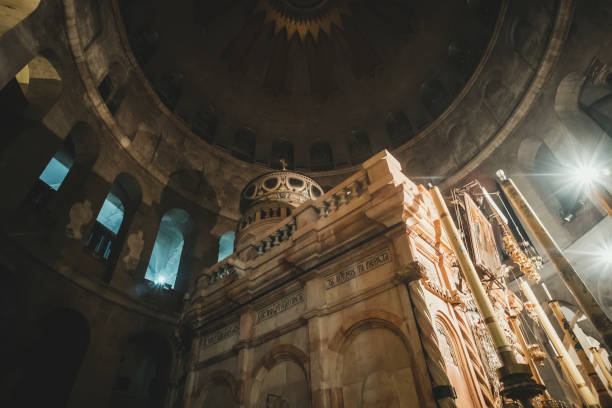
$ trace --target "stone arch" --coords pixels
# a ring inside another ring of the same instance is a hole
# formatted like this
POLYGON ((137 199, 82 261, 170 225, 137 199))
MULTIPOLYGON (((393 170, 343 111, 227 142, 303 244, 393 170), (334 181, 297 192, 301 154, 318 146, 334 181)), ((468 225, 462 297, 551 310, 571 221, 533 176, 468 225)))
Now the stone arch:
POLYGON ((243 160, 250 162, 254 160, 256 143, 256 136, 255 132, 251 129, 247 127, 243 127, 234 134, 233 141, 232 154, 236 157, 243 160))
POLYGON ((120 173, 115 178, 104 201, 100 203, 96 213, 96 218, 87 237, 85 245, 92 253, 106 261, 106 269, 104 280, 110 282, 114 272, 114 268, 118 260, 132 221, 142 199, 142 191, 139 181, 132 175, 128 173, 120 173))
POLYGON ((310 386, 308 370, 308 356, 302 350, 295 346, 290 344, 282 344, 276 346, 262 357, 255 365, 252 371, 252 382, 250 386, 249 398, 250 406, 259 408, 258 402, 261 397, 261 393, 267 374, 275 368, 283 364, 289 363, 297 366, 303 375, 307 391, 307 397, 310 398, 310 386))
POLYGON ((372 149, 368 133, 364 130, 356 130, 358 131, 353 131, 348 141, 348 148, 352 165, 358 164, 369 158, 372 154, 372 149))
POLYGON ((534 170, 536 162, 536 157, 539 150, 543 142, 544 141, 529 137, 521 141, 517 151, 517 158, 519 165, 522 170, 526 172, 534 170))
POLYGON ((215 370, 208 375, 204 382, 196 392, 193 398, 194 403, 189 405, 195 408, 221 406, 229 408, 235 407, 239 402, 239 383, 229 371, 225 370, 215 370), (233 400, 228 401, 225 395, 221 395, 219 400, 215 399, 212 401, 209 400, 220 396, 213 395, 217 387, 223 388, 227 388, 233 400), (223 401, 224 405, 218 403, 223 401), (227 403, 235 404, 233 405, 227 405, 227 403), (216 402, 216 406, 212 404, 216 402))
POLYGON ((580 100, 587 79, 582 73, 571 72, 559 82, 555 96, 555 112, 563 126, 556 132, 549 132, 542 137, 559 162, 572 164, 583 162, 606 163, 612 155, 612 139, 598 123, 583 110, 580 100))
POLYGON ((402 401, 413 401, 416 406, 423 402, 425 390, 420 389, 419 381, 414 380, 420 374, 414 372, 415 366, 414 362, 415 356, 404 322, 398 315, 382 310, 368 310, 350 317, 342 325, 328 343, 328 348, 336 353, 336 357, 330 358, 329 372, 333 374, 331 380, 331 386, 339 391, 339 398, 343 399, 344 406, 359 406, 360 402, 377 403, 384 401, 389 408, 399 407, 402 401), (350 356, 358 352, 352 348, 365 348, 368 344, 387 348, 391 352, 370 354, 359 362, 350 356))
POLYGON ((191 128, 195 134, 208 143, 212 143, 214 140, 219 121, 218 113, 213 104, 207 104, 196 111, 195 115, 191 123, 191 128))
POLYGON ((421 102, 427 112, 429 113, 430 119, 434 119, 441 115, 450 104, 452 101, 452 97, 441 81, 436 78, 424 82, 421 86, 420 93, 421 102))
POLYGON ((327 170, 333 169, 334 165, 332 148, 329 142, 323 141, 319 141, 311 144, 309 152, 310 152, 310 166, 312 171, 327 170))
POLYGON ((442 354, 448 366, 448 356, 443 347, 444 342, 453 348, 449 351, 453 354, 449 358, 456 360, 454 363, 457 370, 447 369, 447 373, 452 384, 456 391, 458 396, 457 403, 458 406, 464 406, 461 404, 470 404, 473 406, 480 406, 479 399, 478 387, 474 382, 470 370, 469 358, 462 346, 462 341, 459 335, 454 328, 449 318, 444 313, 438 313, 434 319, 434 329, 438 339, 442 354), (446 334, 448 336, 443 339, 439 339, 446 334), (441 334, 440 328, 444 331, 441 334))
POLYGON ((385 119, 385 128, 388 136, 391 142, 392 147, 396 148, 413 138, 415 134, 410 121, 407 116, 403 111, 394 111, 388 113, 385 119))
POLYGON ((98 91, 100 96, 112 115, 116 113, 125 97, 129 75, 129 71, 118 62, 114 62, 110 64, 107 72, 98 85, 98 91))

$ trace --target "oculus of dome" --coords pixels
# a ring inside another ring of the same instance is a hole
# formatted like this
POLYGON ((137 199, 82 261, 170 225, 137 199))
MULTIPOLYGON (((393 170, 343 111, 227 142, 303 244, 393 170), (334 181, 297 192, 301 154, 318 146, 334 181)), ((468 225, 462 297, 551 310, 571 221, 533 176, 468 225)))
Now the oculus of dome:
POLYGON ((306 201, 320 197, 323 193, 322 188, 312 179, 301 174, 289 171, 281 171, 275 172, 267 173, 256 178, 248 183, 241 193, 240 211, 244 214, 247 209, 257 204, 265 202, 285 202, 292 205, 298 205, 306 201))

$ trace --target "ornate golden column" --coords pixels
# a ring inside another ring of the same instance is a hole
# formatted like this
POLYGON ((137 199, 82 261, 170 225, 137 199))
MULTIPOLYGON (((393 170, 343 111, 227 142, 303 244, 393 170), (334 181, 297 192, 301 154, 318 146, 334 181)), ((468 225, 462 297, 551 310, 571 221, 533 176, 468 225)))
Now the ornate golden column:
POLYGON ((612 408, 612 398, 608 392, 606 387, 601 380, 584 349, 578 340, 573 330, 564 315, 558 302, 553 300, 545 285, 541 284, 548 297, 548 304, 552 311, 559 325, 569 340, 576 353, 579 358, 582 365, 588 374, 589 379, 598 395, 600 404, 604 408, 612 408))
POLYGON ((547 230, 511 179, 507 178, 502 170, 498 170, 497 174, 502 188, 516 212, 535 239, 539 242, 546 252, 551 262, 559 273, 563 281, 578 304, 585 314, 602 335, 604 342, 612 350, 612 322, 604 312, 591 292, 579 276, 547 230))
POLYGON ((544 388, 541 384, 537 384, 532 377, 529 365, 518 363, 513 350, 505 336, 502 328, 497 319, 492 305, 452 219, 438 187, 431 187, 430 191, 433 201, 439 214, 442 225, 448 237, 475 301, 490 334, 494 345, 502 363, 497 373, 503 387, 502 394, 506 397, 521 401, 525 407, 532 406, 530 400, 537 395, 541 394, 544 388))
POLYGON ((598 403, 576 366, 573 362, 568 352, 544 312, 535 295, 529 286, 527 282, 519 277, 519 284, 524 295, 531 304, 540 324, 546 333, 558 356, 559 361, 567 374, 569 380, 575 385, 579 395, 586 407, 601 407, 598 403))
POLYGON ((608 387, 612 389, 612 375, 608 369, 600 353, 600 349, 597 347, 591 347, 590 349, 593 355, 594 360, 599 367, 602 372, 608 383, 608 387))
MULTIPOLYGON (((520 322, 517 315, 509 316, 508 320, 509 324, 518 340, 526 360, 532 372, 533 377, 538 384, 544 385, 543 380, 542 380, 533 357, 521 330, 520 327, 520 322)), ((547 391, 544 391, 545 397, 550 398, 547 391)))

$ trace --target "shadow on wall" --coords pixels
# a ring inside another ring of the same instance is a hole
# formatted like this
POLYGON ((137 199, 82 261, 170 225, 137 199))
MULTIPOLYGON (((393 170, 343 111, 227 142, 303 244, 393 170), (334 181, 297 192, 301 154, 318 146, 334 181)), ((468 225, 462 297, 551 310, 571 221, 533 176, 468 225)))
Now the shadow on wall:
POLYGON ((170 345, 164 338, 153 332, 143 332, 131 338, 124 346, 121 351, 119 367, 111 396, 110 406, 118 408, 134 408, 138 407, 149 408, 164 408, 166 393, 168 388, 172 357, 170 345))
POLYGON ((40 0, 0 0, 0 37, 26 19, 33 11, 37 9, 40 3, 40 0))
POLYGON ((61 408, 66 406, 84 356, 90 342, 90 330, 87 320, 79 313, 70 309, 61 309, 50 313, 36 325, 37 332, 32 338, 31 342, 24 347, 20 353, 16 353, 15 364, 9 367, 13 369, 12 380, 14 384, 9 390, 6 403, 2 406, 11 407, 32 407, 43 406, 51 408, 61 408))

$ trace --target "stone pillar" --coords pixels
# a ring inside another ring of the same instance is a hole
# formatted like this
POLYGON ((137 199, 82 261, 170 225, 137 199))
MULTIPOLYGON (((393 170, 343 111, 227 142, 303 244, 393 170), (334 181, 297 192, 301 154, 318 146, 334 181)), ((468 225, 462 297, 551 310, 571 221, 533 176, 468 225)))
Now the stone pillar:
POLYGON ((197 391, 199 376, 197 365, 199 361, 199 354, 201 347, 202 338, 200 335, 196 335, 192 342, 191 349, 191 356, 187 369, 188 371, 185 383, 184 392, 184 408, 188 408, 192 407, 195 401, 191 401, 197 391))
POLYGON ((256 312, 254 308, 249 307, 244 310, 240 316, 239 333, 239 338, 235 348, 238 349, 237 366, 238 393, 237 398, 239 407, 244 408, 249 405, 248 396, 245 392, 251 388, 249 382, 254 380, 249 377, 253 364, 253 350, 250 348, 249 343, 253 336, 255 331, 256 317, 256 312))
MULTIPOLYGON (((427 373, 432 381, 420 381, 416 379, 421 387, 425 388, 421 392, 432 396, 431 406, 437 406, 441 408, 452 408, 456 407, 455 399, 456 395, 447 374, 444 359, 441 353, 433 325, 433 321, 429 313, 422 285, 420 281, 426 274, 421 264, 414 260, 413 251, 409 234, 406 230, 400 228, 400 232, 392 235, 397 268, 396 278, 405 321, 412 333, 417 333, 418 350, 424 351, 416 355, 424 355, 424 360, 415 358, 415 368, 417 372, 427 373)), ((424 399, 428 398, 423 394, 424 399)))
POLYGON ((126 289, 135 283, 140 282, 144 280, 150 257, 152 253, 157 233, 159 229, 160 219, 154 208, 141 202, 134 213, 125 235, 125 239, 117 260, 111 282, 111 285, 118 288, 126 289))
POLYGON ((305 315, 308 316, 308 342, 310 374, 310 380, 312 403, 312 408, 331 408, 339 406, 338 398, 341 398, 342 393, 342 389, 331 389, 332 383, 330 375, 329 361, 334 358, 334 354, 327 349, 328 335, 324 322, 325 317, 316 316, 313 312, 325 305, 325 293, 324 280, 317 278, 316 279, 307 281, 305 288, 305 298, 308 299, 308 310, 305 315))

